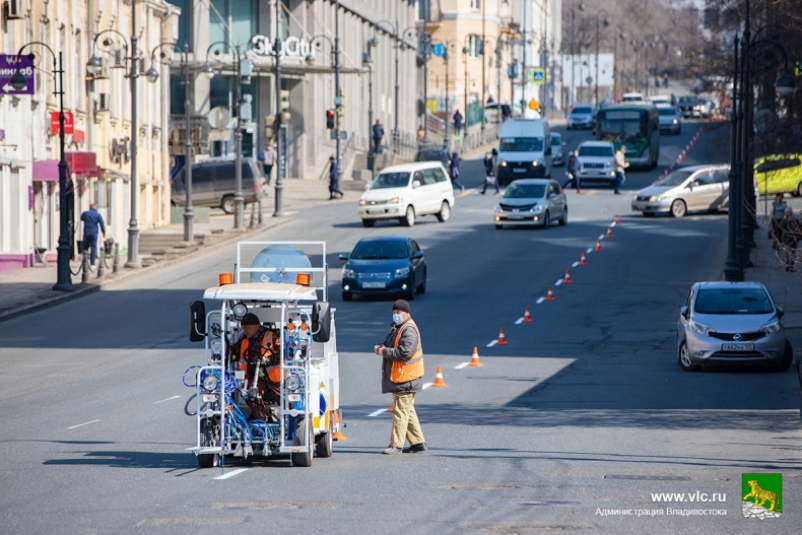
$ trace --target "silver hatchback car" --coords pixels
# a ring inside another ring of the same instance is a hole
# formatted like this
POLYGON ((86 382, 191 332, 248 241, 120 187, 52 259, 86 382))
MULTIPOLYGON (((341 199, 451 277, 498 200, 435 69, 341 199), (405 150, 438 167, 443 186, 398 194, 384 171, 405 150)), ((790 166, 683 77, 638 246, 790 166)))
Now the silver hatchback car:
POLYGON ((751 363, 768 365, 779 371, 786 371, 792 363, 793 352, 781 320, 784 311, 775 304, 769 292, 763 284, 752 282, 700 282, 693 285, 681 310, 677 326, 678 346, 678 362, 684 371, 694 371, 702 365, 712 365, 718 363, 751 363))
POLYGON ((506 189, 499 203, 494 209, 494 224, 496 229, 502 229, 504 225, 511 226, 540 226, 547 228, 556 220, 562 225, 566 225, 568 221, 568 209, 566 197, 562 192, 560 186, 556 181, 548 179, 520 179, 514 181, 506 189))
POLYGON ((729 185, 729 166, 725 164, 685 167, 679 168, 657 183, 637 192, 631 202, 632 211, 641 211, 644 216, 653 216, 658 213, 669 213, 675 217, 683 217, 687 212, 703 210, 714 212, 728 207, 729 185))

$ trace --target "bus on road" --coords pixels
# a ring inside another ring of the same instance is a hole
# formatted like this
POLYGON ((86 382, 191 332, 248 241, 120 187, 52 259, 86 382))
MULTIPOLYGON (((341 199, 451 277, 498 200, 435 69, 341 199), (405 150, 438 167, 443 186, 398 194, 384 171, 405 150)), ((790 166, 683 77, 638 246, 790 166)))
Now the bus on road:
POLYGON ((659 117, 657 108, 651 105, 633 105, 616 105, 603 108, 599 110, 595 127, 595 136, 598 141, 611 141, 617 150, 624 144, 627 148, 626 159, 635 167, 655 168, 659 158, 660 137, 659 132, 659 117))

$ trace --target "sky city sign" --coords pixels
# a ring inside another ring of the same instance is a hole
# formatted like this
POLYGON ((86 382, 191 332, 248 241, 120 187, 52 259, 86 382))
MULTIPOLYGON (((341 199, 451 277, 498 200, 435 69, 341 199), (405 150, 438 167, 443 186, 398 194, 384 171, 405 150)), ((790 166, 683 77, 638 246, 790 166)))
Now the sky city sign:
MULTIPOLYGON (((281 43, 280 58, 295 58, 302 60, 311 53, 314 57, 314 52, 313 48, 309 42, 302 38, 294 37, 289 37, 281 43)), ((254 35, 251 40, 251 50, 255 55, 268 57, 274 55, 274 43, 269 37, 262 35, 254 35)))

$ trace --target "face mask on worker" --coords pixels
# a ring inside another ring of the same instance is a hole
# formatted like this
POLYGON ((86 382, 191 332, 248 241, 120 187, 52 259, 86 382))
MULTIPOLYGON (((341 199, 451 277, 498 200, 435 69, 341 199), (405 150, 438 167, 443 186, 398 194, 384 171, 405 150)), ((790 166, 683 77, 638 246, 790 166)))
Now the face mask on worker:
POLYGON ((403 314, 399 313, 397 313, 392 315, 393 321, 395 324, 399 324, 403 322, 404 318, 403 314))

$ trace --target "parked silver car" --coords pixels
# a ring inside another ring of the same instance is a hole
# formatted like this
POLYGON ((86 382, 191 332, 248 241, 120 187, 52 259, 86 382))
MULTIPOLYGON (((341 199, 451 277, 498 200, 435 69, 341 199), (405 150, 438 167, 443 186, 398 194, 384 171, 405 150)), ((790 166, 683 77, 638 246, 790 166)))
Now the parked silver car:
POLYGON ((632 211, 640 211, 646 216, 653 216, 658 213, 669 213, 675 217, 682 217, 689 211, 706 210, 711 213, 727 208, 729 191, 729 166, 725 164, 679 168, 657 183, 639 191, 634 195, 631 205, 632 211))
POLYGON ((557 219, 560 225, 566 225, 568 220, 568 209, 566 197, 562 192, 560 186, 556 181, 548 179, 520 179, 515 181, 507 187, 499 203, 494 210, 494 223, 496 229, 502 229, 504 225, 541 226, 547 228, 557 219))
POLYGON ((769 365, 780 371, 787 371, 793 360, 792 348, 786 337, 786 331, 781 322, 784 310, 776 305, 764 284, 753 282, 700 282, 693 285, 681 310, 677 326, 678 346, 678 362, 685 371, 694 371, 702 365, 712 365, 718 363, 751 363, 769 365))
POLYGON ((561 166, 565 165, 566 161, 565 161, 563 149, 566 144, 561 138, 561 134, 552 132, 551 134, 552 156, 552 166, 561 166))

